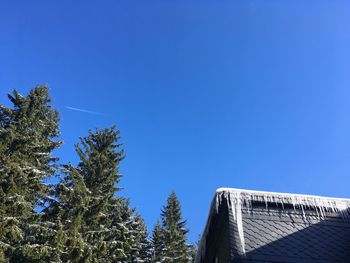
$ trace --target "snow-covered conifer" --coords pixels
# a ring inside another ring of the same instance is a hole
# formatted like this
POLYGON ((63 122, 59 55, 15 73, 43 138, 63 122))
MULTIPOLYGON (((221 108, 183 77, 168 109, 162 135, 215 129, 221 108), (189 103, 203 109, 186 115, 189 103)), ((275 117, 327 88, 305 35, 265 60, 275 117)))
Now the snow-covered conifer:
MULTIPOLYGON (((48 96, 48 88, 44 86, 38 86, 30 91, 27 96, 23 96, 15 90, 8 97, 12 104, 12 109, 0 104, 0 227, 0 257, 4 258, 5 262, 9 261, 14 251, 18 254, 31 254, 33 247, 37 246, 36 241, 31 234, 35 231, 47 231, 40 226, 39 228, 40 217, 35 213, 34 208, 44 204, 48 199, 50 187, 43 181, 56 173, 56 164, 57 159, 52 156, 52 151, 58 148, 61 143, 55 139, 59 136, 58 112, 51 107, 51 100, 48 96)), ((37 256, 49 253, 50 248, 35 248, 37 256)))
POLYGON ((191 259, 190 251, 186 236, 188 232, 186 228, 186 221, 182 219, 181 210, 181 206, 179 201, 175 193, 173 191, 168 198, 166 204, 163 208, 161 214, 161 225, 156 225, 156 226, 153 232, 152 242, 153 246, 153 262, 175 263, 189 263, 191 259))
POLYGON ((157 222, 152 232, 151 241, 150 239, 151 245, 151 262, 154 263, 161 263, 162 261, 164 248, 165 244, 164 243, 163 230, 159 222, 157 222))
POLYGON ((130 215, 130 219, 127 226, 128 226, 129 234, 127 238, 130 244, 130 248, 128 252, 127 258, 127 262, 132 263, 145 263, 149 262, 150 258, 150 247, 148 239, 148 234, 146 226, 142 218, 139 214, 135 214, 135 211, 130 215))

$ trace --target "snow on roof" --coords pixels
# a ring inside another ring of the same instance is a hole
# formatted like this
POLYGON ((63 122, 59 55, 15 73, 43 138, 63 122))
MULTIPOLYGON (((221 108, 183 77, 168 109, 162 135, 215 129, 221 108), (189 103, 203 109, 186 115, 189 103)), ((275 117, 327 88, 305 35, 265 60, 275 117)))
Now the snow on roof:
POLYGON ((321 216, 324 216, 324 212, 339 212, 350 208, 350 199, 318 196, 313 195, 297 194, 286 193, 270 192, 262 191, 248 190, 233 188, 220 188, 216 190, 215 198, 216 202, 218 197, 223 196, 230 198, 234 198, 239 199, 246 205, 254 201, 267 203, 266 204, 270 203, 274 203, 283 205, 285 204, 289 204, 293 205, 295 209, 299 208, 303 210, 305 208, 314 208, 320 212, 321 216))
POLYGON ((289 193, 273 192, 265 191, 249 190, 236 188, 232 188, 222 187, 223 188, 218 188, 215 193, 228 192, 243 193, 259 195, 278 196, 288 197, 297 196, 307 198, 315 198, 332 200, 337 201, 343 201, 350 202, 350 199, 346 198, 340 198, 328 197, 313 195, 299 194, 289 193))
MULTIPOLYGON (((279 210, 284 211, 286 206, 291 204, 295 211, 300 211, 305 219, 305 210, 310 210, 315 211, 319 219, 323 219, 329 215, 336 213, 349 220, 350 216, 350 199, 334 198, 318 196, 298 194, 283 193, 259 191, 248 190, 232 188, 218 188, 212 202, 207 223, 199 245, 199 252, 202 253, 205 249, 206 237, 211 220, 214 215, 219 213, 219 209, 223 202, 225 202, 230 211, 230 215, 236 224, 243 253, 245 253, 245 244, 242 217, 242 208, 252 211, 253 203, 260 202, 265 204, 266 208, 270 206, 277 206, 279 210)), ((197 259, 202 258, 198 254, 197 259)))

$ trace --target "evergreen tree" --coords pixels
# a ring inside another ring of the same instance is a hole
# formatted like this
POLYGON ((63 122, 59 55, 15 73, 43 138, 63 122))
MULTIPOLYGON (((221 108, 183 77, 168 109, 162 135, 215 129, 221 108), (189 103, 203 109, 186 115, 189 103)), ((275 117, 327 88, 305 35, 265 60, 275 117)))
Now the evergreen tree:
POLYGON ((154 254, 156 262, 173 263, 187 263, 191 261, 190 248, 187 244, 187 239, 186 235, 188 231, 185 227, 186 221, 182 219, 181 210, 181 206, 179 201, 175 193, 171 193, 167 200, 167 204, 163 207, 161 215, 162 224, 160 230, 158 225, 155 227, 159 228, 154 230, 153 236, 154 238, 156 233, 163 244, 157 247, 154 247, 154 254))
POLYGON ((38 86, 30 91, 28 95, 24 97, 15 90, 8 97, 13 105, 13 109, 0 104, 0 219, 0 257, 5 263, 9 260, 15 250, 19 253, 25 242, 27 246, 24 253, 30 254, 32 250, 30 246, 35 246, 30 235, 38 225, 40 219, 35 213, 34 208, 44 204, 48 197, 50 188, 42 181, 55 174, 57 159, 51 156, 52 151, 58 148, 61 143, 55 139, 59 136, 58 115, 57 111, 53 110, 50 104, 51 100, 48 96, 48 88, 44 86, 38 86))
MULTIPOLYGON (((97 263, 101 262, 140 263, 151 263, 150 246, 146 226, 141 216, 131 208, 128 199, 115 196, 119 189, 117 185, 121 177, 119 170, 120 161, 124 158, 124 153, 119 142, 119 131, 114 128, 92 131, 75 146, 80 160, 79 164, 75 167, 71 164, 63 166, 61 181, 56 187, 43 183, 46 179, 57 174, 57 158, 52 157, 52 151, 58 148, 61 142, 55 140, 59 136, 58 121, 58 113, 51 108, 47 87, 40 86, 33 89, 25 98, 16 91, 8 97, 14 105, 12 109, 0 104, 0 249, 0 262, 13 263, 97 263), (36 207, 44 207, 41 213, 35 212, 36 207)), ((165 224, 161 228, 162 260, 167 257, 164 241, 167 236, 165 224)))
POLYGON ((164 243, 163 230, 159 222, 157 222, 153 230, 151 240, 151 262, 154 263, 158 263, 162 262, 164 247, 164 243))
POLYGON ((71 165, 65 166, 63 170, 66 175, 56 188, 56 194, 57 200, 53 200, 52 204, 44 211, 48 218, 62 231, 59 239, 56 243, 56 249, 60 250, 62 262, 87 263, 108 262, 147 262, 147 231, 141 216, 136 214, 135 210, 130 208, 129 200, 115 195, 119 189, 116 185, 120 181, 119 164, 124 156, 123 150, 119 150, 119 132, 113 126, 111 129, 97 130, 89 133, 87 137, 81 139, 81 143, 75 146, 81 160, 76 168, 71 165))
POLYGON ((113 127, 109 129, 98 130, 94 132, 90 131, 88 136, 81 139, 81 144, 76 146, 76 149, 81 161, 77 167, 84 180, 86 186, 90 192, 90 198, 87 211, 84 214, 84 223, 82 230, 84 240, 88 245, 89 252, 94 262, 114 262, 124 260, 126 256, 124 247, 125 231, 125 226, 123 225, 121 212, 123 205, 121 201, 114 196, 118 190, 116 186, 121 177, 119 170, 119 163, 124 157, 124 151, 118 149, 122 146, 117 142, 120 138, 119 131, 113 127))
POLYGON ((195 258, 197 253, 197 249, 196 245, 193 244, 189 246, 190 254, 190 260, 189 262, 193 263, 195 262, 195 258))
POLYGON ((67 165, 62 169, 65 175, 56 188, 56 194, 57 200, 53 200, 48 208, 44 210, 47 220, 55 224, 57 233, 56 238, 57 242, 55 247, 59 250, 61 262, 72 262, 76 263, 81 262, 89 262, 89 254, 88 247, 83 238, 82 228, 84 216, 89 206, 90 196, 90 191, 86 186, 83 178, 76 168, 71 165, 67 165))
POLYGON ((127 262, 132 263, 145 263, 149 262, 150 258, 150 247, 148 239, 147 240, 148 235, 146 226, 142 218, 139 214, 134 214, 134 211, 130 216, 129 224, 127 224, 129 236, 128 235, 128 240, 130 243, 130 248, 128 252, 127 258, 127 262))

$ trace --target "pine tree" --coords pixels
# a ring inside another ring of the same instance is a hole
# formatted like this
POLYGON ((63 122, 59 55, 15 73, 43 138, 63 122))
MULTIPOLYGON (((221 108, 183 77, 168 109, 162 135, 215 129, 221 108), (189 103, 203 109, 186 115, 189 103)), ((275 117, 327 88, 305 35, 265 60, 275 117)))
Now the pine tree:
POLYGON ((157 222, 153 230, 151 240, 151 262, 154 263, 158 263, 162 262, 164 247, 165 244, 164 243, 163 230, 159 222, 157 222))
MULTIPOLYGON (((175 193, 171 193, 167 200, 167 204, 163 208, 161 213, 161 217, 162 223, 161 228, 157 230, 159 237, 163 244, 157 248, 159 252, 155 253, 155 260, 166 263, 187 263, 191 261, 191 258, 189 246, 187 244, 187 239, 186 235, 188 231, 185 227, 186 221, 182 219, 181 210, 181 206, 179 201, 175 193)), ((157 249, 154 246, 154 252, 157 249)))
POLYGON ((116 192, 119 190, 116 186, 121 177, 119 170, 119 163, 124 157, 124 151, 118 149, 122 146, 117 142, 120 138, 119 131, 113 127, 110 129, 97 130, 93 132, 90 131, 88 136, 81 139, 81 144, 76 146, 76 149, 81 161, 77 167, 84 180, 86 186, 90 192, 90 198, 87 211, 84 214, 84 223, 82 230, 84 240, 88 245, 89 252, 94 262, 113 262, 125 260, 124 236, 125 228, 121 220, 121 210, 123 205, 120 200, 115 197, 116 192))
POLYGON ((47 219, 55 225, 56 229, 60 234, 59 242, 56 242, 56 249, 59 249, 61 262, 77 263, 120 262, 126 258, 124 245, 126 229, 122 221, 122 215, 124 208, 122 200, 115 197, 117 190, 116 186, 121 176, 119 172, 119 163, 123 158, 123 150, 118 150, 121 145, 117 143, 119 139, 119 132, 114 127, 110 129, 96 130, 95 132, 89 131, 88 136, 81 138, 80 143, 75 146, 77 154, 80 158, 79 166, 64 165, 62 170, 64 175, 60 182, 56 187, 55 192, 56 197, 44 211, 47 219))
POLYGON ((18 254, 22 249, 25 242, 27 246, 25 251, 30 254, 31 246, 31 233, 40 220, 34 210, 36 206, 44 204, 48 197, 50 188, 42 181, 55 174, 55 164, 57 159, 51 156, 52 151, 58 148, 61 143, 55 139, 59 136, 58 115, 57 111, 53 110, 50 104, 51 100, 48 96, 48 88, 44 86, 38 86, 30 91, 28 95, 24 97, 15 90, 8 97, 13 105, 13 109, 0 104, 0 219, 0 257, 7 263, 15 250, 18 254))
POLYGON ((147 245, 147 230, 141 217, 131 208, 128 199, 115 196, 119 188, 115 185, 120 181, 119 164, 124 156, 123 150, 119 150, 119 132, 113 126, 111 129, 97 130, 89 133, 87 137, 81 138, 80 144, 76 144, 76 150, 80 158, 80 162, 76 168, 69 164, 63 168, 66 175, 56 188, 57 201, 53 202, 45 212, 51 220, 58 218, 62 227, 62 254, 61 259, 65 262, 84 263, 107 262, 145 262, 144 250, 147 245))
POLYGON ((149 262, 150 258, 150 245, 148 239, 147 240, 148 235, 146 226, 141 216, 133 211, 130 215, 130 219, 127 225, 129 234, 127 238, 130 243, 130 248, 127 254, 127 262, 132 263, 145 263, 149 262))
POLYGON ((66 164, 62 170, 65 175, 56 188, 56 198, 44 212, 51 223, 55 224, 57 233, 55 249, 60 251, 62 262, 77 263, 118 262, 122 263, 133 262, 147 262, 147 251, 148 247, 147 238, 147 230, 140 215, 135 213, 135 209, 131 209, 128 199, 115 196, 118 190, 116 186, 121 176, 118 171, 120 162, 124 155, 123 151, 118 149, 121 145, 117 143, 119 139, 119 132, 114 127, 109 129, 90 131, 88 136, 81 139, 81 143, 75 146, 81 161, 76 168, 66 164))
POLYGON ((193 244, 189 246, 190 256, 190 260, 189 262, 193 263, 195 262, 195 258, 197 253, 197 248, 195 244, 193 244))
POLYGON ((65 175, 56 188, 56 194, 57 200, 53 200, 48 208, 43 211, 47 217, 48 221, 53 222, 56 226, 57 235, 56 236, 57 242, 55 247, 59 250, 61 262, 72 262, 76 263, 81 262, 89 262, 89 258, 88 245, 84 242, 82 230, 84 216, 88 208, 90 199, 90 191, 86 186, 83 178, 76 168, 75 168, 70 164, 64 166, 63 171, 65 175))

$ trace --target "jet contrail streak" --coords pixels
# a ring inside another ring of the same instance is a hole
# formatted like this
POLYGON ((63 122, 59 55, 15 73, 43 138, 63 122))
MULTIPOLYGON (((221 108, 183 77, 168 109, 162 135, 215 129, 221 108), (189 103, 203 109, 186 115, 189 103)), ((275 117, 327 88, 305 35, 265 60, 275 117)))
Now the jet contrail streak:
POLYGON ((101 113, 97 112, 84 109, 76 108, 75 107, 65 106, 65 108, 71 110, 85 113, 97 115, 104 115, 101 113))

